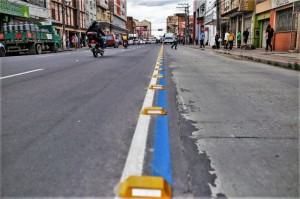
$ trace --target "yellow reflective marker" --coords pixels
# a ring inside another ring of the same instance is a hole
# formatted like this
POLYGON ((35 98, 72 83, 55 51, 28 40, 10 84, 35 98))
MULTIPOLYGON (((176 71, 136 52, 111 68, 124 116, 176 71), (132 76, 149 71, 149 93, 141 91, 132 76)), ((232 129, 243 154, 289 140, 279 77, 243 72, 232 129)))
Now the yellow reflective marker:
POLYGON ((119 195, 120 198, 134 198, 145 199, 154 198, 167 199, 171 199, 172 195, 172 191, 171 187, 164 178, 160 177, 148 176, 130 176, 124 181, 120 184, 119 195))
POLYGON ((160 74, 155 74, 154 73, 153 78, 164 78, 164 75, 160 74))
POLYGON ((164 69, 159 67, 156 67, 155 70, 160 71, 164 71, 164 69))
POLYGON ((162 85, 151 85, 150 84, 149 89, 156 89, 165 90, 165 87, 162 85))
POLYGON ((148 107, 144 108, 141 112, 141 114, 146 115, 166 115, 167 113, 168 112, 161 107, 148 107))

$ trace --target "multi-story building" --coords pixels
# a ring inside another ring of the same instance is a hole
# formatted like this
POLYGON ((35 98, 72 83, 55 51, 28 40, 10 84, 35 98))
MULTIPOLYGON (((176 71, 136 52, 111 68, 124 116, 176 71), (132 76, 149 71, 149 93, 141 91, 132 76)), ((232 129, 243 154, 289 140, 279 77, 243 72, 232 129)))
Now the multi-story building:
POLYGON ((152 26, 150 21, 145 20, 141 21, 135 20, 136 24, 136 31, 139 37, 139 38, 143 38, 144 39, 148 38, 152 36, 152 26))
POLYGON ((126 23, 126 29, 128 29, 129 34, 136 34, 136 24, 133 18, 134 17, 129 17, 128 15, 126 23))
POLYGON ((238 31, 243 32, 247 27, 250 33, 249 43, 258 48, 266 48, 266 39, 265 34, 267 25, 270 24, 275 31, 272 42, 273 46, 273 50, 280 51, 299 50, 300 38, 299 36, 300 32, 299 28, 300 14, 300 0, 220 0, 220 16, 229 18, 229 23, 221 23, 221 29, 223 37, 226 30, 232 30, 236 35, 238 31))
MULTIPOLYGON (((176 13, 178 14, 174 14, 174 16, 168 16, 167 19, 167 26, 166 28, 167 32, 176 33, 178 36, 180 40, 180 42, 183 40, 187 42, 185 38, 189 35, 190 39, 192 40, 194 34, 194 30, 193 24, 194 24, 193 20, 194 18, 193 16, 189 16, 187 19, 185 13, 176 13), (189 25, 187 26, 185 25, 189 23, 189 25)), ((189 42, 192 43, 192 42, 193 41, 189 42)))
POLYGON ((16 24, 28 22, 33 22, 37 21, 44 22, 49 22, 50 16, 50 0, 42 0, 38 1, 28 0, 17 0, 13 1, 0 1, 0 29, 2 29, 2 25, 10 23, 12 24, 16 24))
POLYGON ((108 0, 97 0, 97 17, 96 17, 99 22, 100 20, 103 27, 103 29, 106 34, 110 34, 112 31, 112 27, 111 29, 112 23, 111 25, 112 19, 112 14, 109 9, 109 5, 108 0))
MULTIPOLYGON (((229 21, 225 23, 221 23, 221 35, 224 40, 225 31, 226 33, 229 29, 230 30, 236 35, 240 30, 242 34, 244 32, 243 31, 247 29, 250 31, 253 26, 253 17, 255 13, 255 0, 221 0, 220 3, 220 13, 221 17, 225 17, 229 19, 229 21)), ((252 44, 253 34, 250 34, 249 37, 248 43, 252 44)))
MULTIPOLYGON (((56 26, 55 27, 63 39, 63 25, 65 25, 65 32, 66 38, 67 38, 71 39, 76 34, 80 40, 80 41, 84 46, 85 44, 85 34, 87 25, 86 22, 86 12, 85 5, 86 5, 84 0, 69 0, 71 1, 63 0, 51 0, 51 18, 52 24, 56 26)), ((92 6, 96 7, 96 3, 92 6)))
POLYGON ((85 25, 87 29, 90 25, 91 25, 92 21, 97 20, 98 6, 98 2, 103 0, 85 0, 85 8, 86 20, 85 25))
POLYGON ((111 32, 116 35, 117 35, 117 37, 121 38, 121 34, 125 32, 128 33, 128 30, 126 29, 127 13, 127 1, 125 0, 108 0, 109 10, 111 14, 112 12, 111 19, 111 32))

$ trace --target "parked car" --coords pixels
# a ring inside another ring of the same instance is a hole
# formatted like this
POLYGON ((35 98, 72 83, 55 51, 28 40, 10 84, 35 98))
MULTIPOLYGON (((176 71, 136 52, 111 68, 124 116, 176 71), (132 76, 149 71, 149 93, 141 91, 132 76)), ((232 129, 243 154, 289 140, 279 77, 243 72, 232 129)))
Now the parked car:
POLYGON ((5 46, 1 43, 0 44, 0 57, 7 55, 6 54, 5 46))
POLYGON ((146 44, 146 41, 143 39, 141 39, 140 42, 140 44, 146 44))
POLYGON ((134 39, 134 45, 140 45, 140 40, 138 39, 134 39))
POLYGON ((134 45, 134 40, 130 39, 128 41, 128 45, 134 45))
POLYGON ((107 35, 102 38, 105 40, 105 47, 111 47, 118 48, 119 44, 118 38, 117 40, 114 34, 107 34, 107 35))

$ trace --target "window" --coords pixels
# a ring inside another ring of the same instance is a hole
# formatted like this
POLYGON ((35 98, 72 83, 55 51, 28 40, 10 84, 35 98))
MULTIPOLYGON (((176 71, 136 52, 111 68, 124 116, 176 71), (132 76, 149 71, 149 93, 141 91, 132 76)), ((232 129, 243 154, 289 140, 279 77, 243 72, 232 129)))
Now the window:
POLYGON ((294 30, 295 28, 293 25, 292 8, 288 8, 290 9, 287 9, 279 11, 276 12, 276 31, 287 31, 294 30))

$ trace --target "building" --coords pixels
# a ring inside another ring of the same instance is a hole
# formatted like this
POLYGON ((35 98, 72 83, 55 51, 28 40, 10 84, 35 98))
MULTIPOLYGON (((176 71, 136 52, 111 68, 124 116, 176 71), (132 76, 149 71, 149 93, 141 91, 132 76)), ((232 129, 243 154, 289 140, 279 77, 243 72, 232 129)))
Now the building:
POLYGON ((111 22, 110 26, 111 30, 111 33, 116 35, 117 37, 121 38, 122 33, 126 32, 127 34, 128 32, 127 28, 126 30, 127 12, 127 1, 125 0, 108 0, 109 10, 112 15, 111 16, 111 22))
POLYGON ((136 34, 136 24, 133 18, 134 17, 129 17, 128 15, 126 23, 126 29, 128 29, 128 33, 131 34, 136 34))
POLYGON ((253 17, 254 25, 252 29, 254 33, 253 44, 258 47, 262 47, 265 48, 266 44, 264 33, 267 25, 270 24, 274 28, 275 32, 274 37, 272 42, 274 50, 279 51, 299 50, 300 38, 299 39, 300 29, 299 31, 300 25, 300 1, 292 0, 257 0, 255 8, 257 14, 253 17))
POLYGON ((139 38, 146 39, 152 36, 152 25, 150 21, 144 20, 141 21, 135 20, 136 24, 136 31, 139 37, 139 38))
POLYGON ((193 43, 194 35, 194 25, 193 27, 194 22, 194 18, 193 16, 189 16, 189 18, 186 18, 186 14, 184 13, 177 13, 173 15, 175 16, 168 16, 167 19, 167 25, 166 27, 167 33, 175 33, 178 35, 180 42, 186 41, 187 42, 185 38, 191 37, 190 38, 190 43, 193 43), (186 23, 187 25, 189 22, 189 26, 186 27, 186 23))
MULTIPOLYGON (((50 5, 51 3, 51 22, 55 27, 58 32, 61 36, 63 38, 64 30, 65 32, 65 36, 71 40, 72 37, 76 34, 83 45, 85 45, 85 34, 87 25, 86 22, 86 9, 85 7, 86 5, 84 0, 51 0, 50 5)), ((96 9, 96 4, 93 4, 94 9, 96 9)), ((65 45, 65 39, 63 39, 64 43, 65 45)))
POLYGON ((101 21, 101 23, 103 27, 103 31, 107 34, 113 33, 112 32, 112 13, 109 9, 109 4, 107 0, 97 0, 97 13, 96 11, 97 18, 96 16, 97 21, 101 21))
POLYGON ((274 51, 280 51, 299 50, 300 39, 299 36, 300 32, 299 27, 300 0, 220 0, 220 15, 229 19, 229 23, 221 23, 221 30, 223 37, 226 30, 232 30, 236 35, 238 31, 243 32, 247 27, 250 33, 249 43, 258 48, 266 48, 266 39, 265 34, 267 25, 270 24, 275 31, 272 42, 274 51))
POLYGON ((85 0, 85 8, 86 20, 85 25, 87 29, 90 25, 91 25, 92 21, 97 20, 98 7, 99 1, 105 1, 103 0, 85 0))

